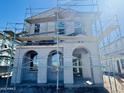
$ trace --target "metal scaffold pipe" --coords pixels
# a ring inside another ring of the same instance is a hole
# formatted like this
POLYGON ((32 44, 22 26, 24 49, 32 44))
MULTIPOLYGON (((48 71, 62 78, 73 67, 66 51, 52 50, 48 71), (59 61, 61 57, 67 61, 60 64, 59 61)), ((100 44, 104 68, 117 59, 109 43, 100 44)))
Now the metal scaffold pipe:
POLYGON ((59 61, 60 61, 59 58, 59 35, 57 34, 59 34, 58 30, 59 32, 58 27, 58 15, 59 11, 58 0, 57 1, 57 15, 56 13, 57 18, 56 21, 57 19, 56 26, 57 38, 57 62, 58 60, 57 67, 57 83, 56 87, 57 93, 58 93, 59 89, 59 64, 60 66, 59 61))

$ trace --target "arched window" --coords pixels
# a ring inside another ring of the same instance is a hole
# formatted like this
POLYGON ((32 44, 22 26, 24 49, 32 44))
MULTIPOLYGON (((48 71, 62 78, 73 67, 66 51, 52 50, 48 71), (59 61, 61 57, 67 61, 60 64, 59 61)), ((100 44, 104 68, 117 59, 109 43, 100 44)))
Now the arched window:
POLYGON ((22 65, 27 66, 28 66, 30 70, 37 70, 37 63, 38 65, 37 60, 37 52, 33 51, 29 51, 29 53, 28 51, 24 57, 24 64, 22 65))
POLYGON ((89 56, 90 54, 90 52, 86 49, 83 47, 79 47, 75 49, 74 50, 72 54, 73 58, 72 63, 73 61, 73 69, 74 83, 79 83, 87 79, 90 80, 94 81, 93 80, 93 76, 92 78, 93 74, 92 71, 93 71, 91 67, 91 63, 92 64, 89 56), (80 80, 80 82, 77 81, 80 80))
POLYGON ((48 64, 47 73, 47 82, 50 83, 56 83, 57 77, 57 73, 59 67, 59 82, 63 82, 64 78, 63 80, 63 68, 61 67, 63 64, 63 54, 60 52, 56 52, 58 51, 54 50, 50 52, 48 56, 48 61, 47 66, 48 64))
POLYGON ((59 54, 55 53, 56 54, 52 55, 52 57, 51 61, 53 66, 58 66, 62 65, 62 57, 60 53, 59 54), (59 59, 58 60, 58 58, 59 58, 59 59), (58 63, 58 61, 59 61, 59 62, 58 63))
POLYGON ((37 79, 38 67, 37 57, 38 53, 34 50, 31 50, 27 52, 24 56, 24 58, 22 64, 22 69, 21 74, 22 72, 21 77, 21 82, 24 83, 30 82, 33 83, 37 83, 37 79))
POLYGON ((63 56, 61 52, 57 52, 56 50, 54 51, 53 51, 49 54, 48 59, 49 62, 48 65, 57 67, 58 66, 59 66, 63 65, 63 56), (58 58, 59 58, 59 59, 58 60, 58 58))

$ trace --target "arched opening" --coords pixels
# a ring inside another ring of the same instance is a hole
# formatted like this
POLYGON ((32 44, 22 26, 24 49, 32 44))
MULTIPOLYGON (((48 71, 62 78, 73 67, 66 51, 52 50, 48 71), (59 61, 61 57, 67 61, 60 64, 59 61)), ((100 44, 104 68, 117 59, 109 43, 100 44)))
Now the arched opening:
POLYGON ((53 51, 51 51, 48 56, 48 63, 47 76, 47 83, 56 83, 57 79, 57 65, 59 68, 59 83, 63 83, 63 67, 62 69, 63 63, 63 54, 60 52, 59 51, 57 55, 57 51, 55 50, 53 51), (58 56, 59 58, 59 63, 58 60, 58 56))
POLYGON ((90 54, 87 49, 83 48, 76 48, 73 52, 72 56, 73 54, 73 71, 74 83, 77 84, 82 83, 88 80, 92 81, 90 80, 92 80, 91 75, 91 61, 89 56, 90 54))
POLYGON ((38 70, 37 65, 38 65, 37 58, 38 53, 36 51, 32 50, 30 51, 28 51, 24 56, 22 64, 22 78, 21 76, 22 80, 21 78, 23 84, 24 83, 30 83, 28 82, 33 83, 37 83, 37 72, 38 70))

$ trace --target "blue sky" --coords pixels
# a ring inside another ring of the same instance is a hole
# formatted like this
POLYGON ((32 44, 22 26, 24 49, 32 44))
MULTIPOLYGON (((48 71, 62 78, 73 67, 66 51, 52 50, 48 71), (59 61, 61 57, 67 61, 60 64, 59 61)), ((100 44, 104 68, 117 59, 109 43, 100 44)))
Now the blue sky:
POLYGON ((103 20, 111 19, 114 15, 117 15, 118 17, 119 22, 121 30, 121 32, 124 36, 124 30, 123 32, 124 28, 124 24, 123 26, 124 22, 124 7, 123 3, 124 5, 124 0, 103 0, 103 2, 104 3, 100 4, 102 12, 103 20))
POLYGON ((0 0, 0 28, 4 27, 5 26, 7 22, 23 22, 25 14, 26 8, 32 7, 33 8, 46 8, 51 7, 55 5, 55 0, 0 0))
MULTIPOLYGON (((22 23, 24 19, 26 8, 32 7, 33 8, 48 8, 52 7, 56 5, 56 0, 1 0, 0 3, 0 28, 6 27, 5 26, 7 22, 20 22, 22 23)), ((104 17, 104 19, 108 19, 112 17, 113 15, 117 14, 119 18, 120 23, 123 23, 124 19, 124 15, 123 10, 124 8, 123 3, 124 5, 124 0, 98 0, 100 3, 100 10, 102 10, 102 14, 104 17)), ((124 28, 121 24, 121 29, 124 29, 124 28)))

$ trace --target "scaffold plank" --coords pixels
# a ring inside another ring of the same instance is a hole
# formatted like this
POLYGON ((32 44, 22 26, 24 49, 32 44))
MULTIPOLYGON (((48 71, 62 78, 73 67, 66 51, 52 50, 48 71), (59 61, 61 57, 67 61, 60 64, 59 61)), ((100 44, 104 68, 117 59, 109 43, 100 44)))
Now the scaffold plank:
MULTIPOLYGON (((21 37, 16 38, 21 41, 32 41, 45 40, 56 40, 57 37, 55 36, 41 35, 35 35, 31 36, 21 37)), ((90 42, 94 41, 92 42, 97 41, 97 38, 96 38, 92 36, 87 36, 81 35, 83 36, 59 36, 59 40, 73 40, 71 39, 75 40, 79 41, 77 40, 88 41, 92 41, 90 42)))
MULTIPOLYGON (((34 18, 30 19, 25 20, 29 23, 40 23, 44 22, 42 23, 52 21, 56 21, 56 16, 53 16, 49 17, 38 18, 32 19, 34 18)), ((63 19, 62 15, 61 17, 60 15, 59 19, 63 19)))
POLYGON ((14 33, 15 34, 13 31, 9 30, 5 30, 2 32, 4 32, 13 37, 14 37, 14 33))

